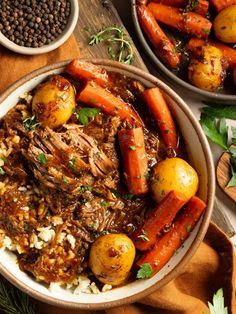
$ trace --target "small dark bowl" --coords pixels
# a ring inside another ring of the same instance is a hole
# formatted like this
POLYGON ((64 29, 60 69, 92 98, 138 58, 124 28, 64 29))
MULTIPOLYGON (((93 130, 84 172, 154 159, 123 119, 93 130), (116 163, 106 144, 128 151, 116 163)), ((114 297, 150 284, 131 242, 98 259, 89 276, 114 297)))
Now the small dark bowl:
POLYGON ((155 54, 153 51, 151 44, 150 44, 140 26, 136 10, 136 6, 137 0, 131 0, 131 5, 132 17, 135 29, 141 43, 143 47, 145 52, 157 71, 164 75, 168 80, 172 82, 179 87, 183 87, 187 89, 192 95, 193 93, 197 96, 201 96, 202 100, 207 100, 212 102, 228 104, 236 103, 236 94, 234 95, 223 89, 218 92, 209 92, 196 87, 185 81, 179 77, 166 67, 155 54))

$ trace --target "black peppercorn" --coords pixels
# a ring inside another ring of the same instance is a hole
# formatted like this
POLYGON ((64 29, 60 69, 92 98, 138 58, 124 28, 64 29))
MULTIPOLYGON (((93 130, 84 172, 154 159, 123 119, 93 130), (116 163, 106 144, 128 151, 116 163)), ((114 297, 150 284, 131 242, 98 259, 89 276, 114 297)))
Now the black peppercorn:
POLYGON ((70 0, 16 0, 12 1, 6 0, 0 0, 0 32, 10 40, 16 44, 27 47, 40 47, 49 44, 59 36, 64 30, 68 20, 71 10, 71 5, 70 0))

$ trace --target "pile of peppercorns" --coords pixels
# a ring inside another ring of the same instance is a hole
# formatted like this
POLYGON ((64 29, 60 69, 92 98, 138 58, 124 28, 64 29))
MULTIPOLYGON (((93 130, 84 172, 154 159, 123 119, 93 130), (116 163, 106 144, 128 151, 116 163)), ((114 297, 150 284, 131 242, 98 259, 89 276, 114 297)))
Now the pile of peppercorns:
POLYGON ((31 47, 35 48, 50 44, 53 41, 63 32, 68 21, 71 10, 71 4, 69 0, 0 0, 0 32, 11 41, 20 46, 31 47))

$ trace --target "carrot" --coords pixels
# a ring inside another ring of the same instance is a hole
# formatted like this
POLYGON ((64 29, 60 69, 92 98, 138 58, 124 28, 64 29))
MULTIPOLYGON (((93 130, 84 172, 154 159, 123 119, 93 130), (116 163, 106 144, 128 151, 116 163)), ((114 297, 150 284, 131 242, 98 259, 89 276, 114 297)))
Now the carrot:
POLYGON ((143 123, 140 117, 129 105, 118 98, 110 92, 103 88, 93 82, 87 82, 84 87, 82 91, 78 94, 77 100, 90 106, 94 107, 99 108, 104 112, 108 114, 113 116, 117 115, 120 116, 121 120, 127 120, 131 125, 138 126, 143 126, 143 123))
POLYGON ((206 42, 200 39, 196 38, 192 38, 188 43, 186 47, 188 50, 192 52, 197 54, 199 49, 200 52, 202 46, 207 45, 209 45, 208 44, 216 47, 221 50, 221 51, 223 55, 227 60, 230 68, 234 68, 236 65, 236 50, 230 47, 225 44, 218 42, 214 41, 210 41, 206 42))
POLYGON ((181 216, 176 220, 172 229, 161 238, 156 243, 153 249, 145 254, 137 261, 137 265, 140 267, 144 264, 149 263, 152 268, 154 274, 158 272, 169 260, 175 252, 183 243, 187 239, 190 234, 190 232, 194 227, 201 216, 206 206, 206 205, 202 200, 195 196, 194 195, 187 204, 185 209, 181 216))
POLYGON ((77 79, 81 79, 87 81, 93 81, 102 86, 106 86, 110 84, 109 76, 108 75, 105 69, 84 61, 77 59, 75 59, 69 63, 66 68, 66 72, 70 74, 72 76, 77 79))
POLYGON ((155 88, 148 89, 141 93, 141 97, 142 97, 149 108, 154 117, 155 120, 159 128, 164 141, 167 148, 171 148, 172 150, 177 151, 178 143, 178 137, 175 125, 169 109, 163 96, 159 88, 155 86, 155 88))
POLYGON ((143 226, 138 229, 131 237, 134 243, 136 248, 142 251, 147 250, 153 247, 156 241, 156 238, 160 233, 163 228, 170 225, 178 212, 183 206, 187 201, 186 197, 182 193, 175 191, 170 191, 166 196, 156 207, 150 214, 145 221, 143 226))
POLYGON ((176 52, 176 50, 174 46, 162 30, 156 21, 152 14, 145 5, 137 5, 137 11, 138 17, 142 28, 151 42, 155 48, 155 52, 166 65, 171 68, 175 68, 179 65, 180 61, 180 54, 176 52))
MULTIPOLYGON (((160 3, 164 5, 180 8, 183 8, 187 6, 190 1, 186 0, 152 0, 153 2, 160 3)), ((209 2, 205 0, 198 0, 196 3, 196 4, 191 11, 193 11, 203 16, 206 16, 207 13, 209 8, 209 2)))
POLYGON ((207 38, 210 32, 212 24, 209 20, 205 18, 200 15, 193 12, 183 12, 176 8, 171 7, 156 3, 150 2, 147 7, 151 12, 154 16, 156 20, 163 23, 173 27, 183 32, 194 35, 200 38, 207 38))
POLYGON ((224 9, 232 5, 236 4, 236 0, 210 0, 211 3, 216 10, 218 12, 219 12, 224 9))
POLYGON ((118 139, 121 151, 123 161, 125 177, 129 193, 136 195, 143 194, 148 192, 147 176, 148 172, 148 165, 145 147, 143 130, 140 126, 139 128, 135 128, 127 130, 125 129, 120 130, 118 134, 118 139))

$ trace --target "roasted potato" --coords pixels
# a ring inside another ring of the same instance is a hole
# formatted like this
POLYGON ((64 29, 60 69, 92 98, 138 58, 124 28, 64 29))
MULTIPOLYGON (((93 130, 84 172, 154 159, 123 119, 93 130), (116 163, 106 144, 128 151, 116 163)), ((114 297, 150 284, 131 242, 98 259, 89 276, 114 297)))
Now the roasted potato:
POLYGON ((202 49, 201 54, 195 56, 190 59, 188 70, 188 77, 190 82, 197 87, 204 90, 210 91, 214 91, 218 89, 222 84, 225 77, 224 61, 222 52, 218 48, 208 45, 210 46, 203 46, 202 49))
POLYGON ((184 160, 180 158, 169 158, 158 163, 154 168, 152 175, 150 179, 152 196, 155 201, 159 203, 170 191, 174 190, 182 193, 188 200, 197 192, 198 188, 199 181, 198 176, 195 170, 184 160))
POLYGON ((60 126, 68 121, 72 114, 75 107, 75 93, 71 83, 60 75, 54 75, 50 80, 38 86, 34 95, 32 103, 32 110, 35 115, 39 121, 42 125, 47 126, 51 128, 55 128, 60 126))
POLYGON ((133 243, 131 239, 124 234, 108 234, 98 238, 93 244, 90 251, 89 261, 89 265, 92 271, 97 278, 97 279, 106 284, 109 284, 113 286, 117 286, 123 284, 127 279, 135 257, 135 248, 133 243))
POLYGON ((223 10, 218 14, 214 20, 213 25, 214 31, 217 38, 222 41, 226 43, 236 43, 236 5, 233 5, 223 10))

